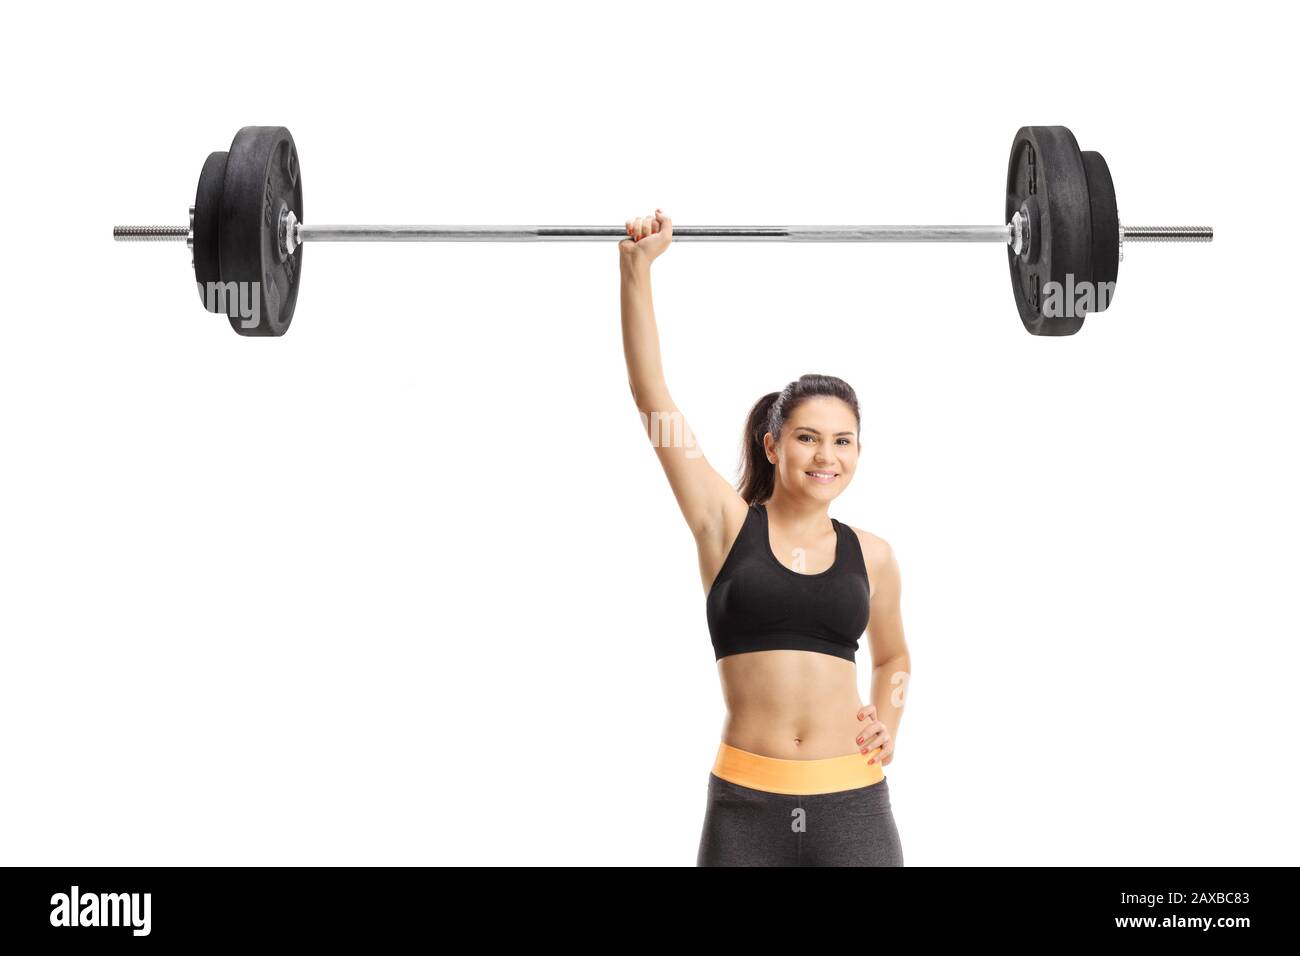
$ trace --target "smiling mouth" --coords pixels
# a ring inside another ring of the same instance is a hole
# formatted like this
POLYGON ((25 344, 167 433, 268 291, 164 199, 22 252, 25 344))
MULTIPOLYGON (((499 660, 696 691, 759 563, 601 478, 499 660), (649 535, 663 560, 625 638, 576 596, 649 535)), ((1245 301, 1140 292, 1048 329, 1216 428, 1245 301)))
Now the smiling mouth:
POLYGON ((838 477, 838 473, 830 472, 821 472, 807 471, 804 473, 815 481, 824 482, 828 482, 833 480, 838 477))

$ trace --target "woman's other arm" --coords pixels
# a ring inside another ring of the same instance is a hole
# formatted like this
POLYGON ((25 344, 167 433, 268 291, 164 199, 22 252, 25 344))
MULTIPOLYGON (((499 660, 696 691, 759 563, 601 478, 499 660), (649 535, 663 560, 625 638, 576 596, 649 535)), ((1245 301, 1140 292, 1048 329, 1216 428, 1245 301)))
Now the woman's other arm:
POLYGON ((901 574, 893 550, 887 541, 855 528, 858 533, 873 584, 867 633, 872 664, 870 698, 875 707, 876 718, 886 726, 887 740, 870 742, 874 746, 884 745, 878 758, 883 767, 891 762, 902 716, 911 672, 910 656, 904 635, 901 611, 901 574))

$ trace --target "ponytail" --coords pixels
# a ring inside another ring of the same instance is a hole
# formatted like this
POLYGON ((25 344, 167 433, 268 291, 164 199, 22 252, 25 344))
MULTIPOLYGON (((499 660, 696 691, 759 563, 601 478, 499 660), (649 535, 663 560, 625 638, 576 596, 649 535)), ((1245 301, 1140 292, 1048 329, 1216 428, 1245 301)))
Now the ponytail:
POLYGON ((773 493, 775 480, 775 465, 768 460, 764 444, 764 436, 770 429, 770 414, 781 393, 773 392, 760 398, 752 408, 748 415, 742 440, 742 470, 740 492, 743 499, 750 505, 767 501, 773 493))

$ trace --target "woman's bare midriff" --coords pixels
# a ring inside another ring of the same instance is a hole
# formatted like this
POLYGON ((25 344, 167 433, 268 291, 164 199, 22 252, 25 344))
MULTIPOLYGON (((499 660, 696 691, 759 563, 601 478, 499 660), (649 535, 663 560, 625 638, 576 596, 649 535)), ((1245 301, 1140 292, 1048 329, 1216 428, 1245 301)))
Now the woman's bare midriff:
POLYGON ((717 661, 727 713, 722 735, 724 743, 750 752, 783 759, 817 759, 861 752, 856 740, 864 724, 856 716, 863 704, 858 691, 856 664, 829 654, 792 650, 775 650, 734 654, 717 661))

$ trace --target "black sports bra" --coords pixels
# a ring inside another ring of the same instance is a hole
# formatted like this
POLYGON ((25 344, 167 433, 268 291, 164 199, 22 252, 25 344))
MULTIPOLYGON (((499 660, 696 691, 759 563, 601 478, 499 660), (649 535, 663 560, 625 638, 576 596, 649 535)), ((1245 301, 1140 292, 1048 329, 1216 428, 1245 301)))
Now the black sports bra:
POLYGON ((709 591, 706 602, 708 625, 717 660, 734 654, 765 650, 788 649, 821 652, 855 662, 856 648, 869 620, 870 587, 860 543, 854 530, 831 518, 837 535, 835 562, 825 571, 813 574, 800 573, 782 564, 771 550, 766 504, 751 504, 743 525, 709 591))

